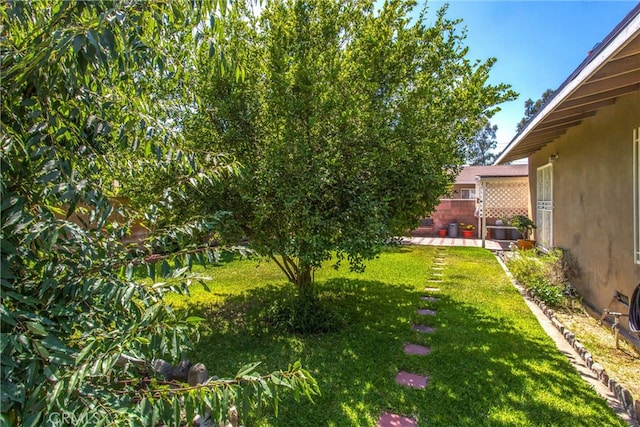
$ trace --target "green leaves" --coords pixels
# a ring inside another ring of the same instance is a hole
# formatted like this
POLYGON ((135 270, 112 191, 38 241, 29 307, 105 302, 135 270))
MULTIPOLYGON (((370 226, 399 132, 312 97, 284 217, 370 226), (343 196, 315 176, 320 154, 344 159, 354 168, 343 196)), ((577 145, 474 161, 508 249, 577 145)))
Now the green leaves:
POLYGON ((462 142, 473 136, 500 103, 514 97, 506 85, 493 86, 486 83, 493 60, 470 62, 462 33, 456 29, 458 22, 445 18, 445 9, 438 11, 430 27, 425 8, 416 20, 413 1, 386 2, 378 12, 371 1, 312 0, 296 2, 276 1, 268 3, 259 16, 254 16, 248 7, 230 15, 223 36, 215 46, 232 53, 241 61, 248 77, 242 80, 220 71, 218 64, 211 64, 205 51, 200 52, 196 80, 200 103, 185 122, 188 147, 232 154, 240 162, 242 173, 205 190, 205 199, 199 196, 181 206, 182 215, 197 215, 213 211, 229 211, 234 216, 222 225, 238 238, 247 235, 258 253, 277 258, 288 279, 297 284, 308 282, 313 271, 335 251, 354 271, 362 271, 365 261, 374 258, 388 239, 414 227, 419 219, 434 209, 440 197, 448 192, 465 157, 462 142))
MULTIPOLYGON (((184 108, 193 101, 186 84, 194 32, 203 38, 201 26, 214 10, 218 0, 191 1, 187 0, 145 2, 55 0, 44 2, 9 1, 0 6, 3 28, 0 55, 1 70, 0 193, 0 260, 1 373, 0 377, 1 425, 153 425, 159 420, 172 425, 184 425, 179 393, 168 394, 169 385, 156 378, 149 363, 160 356, 178 361, 188 349, 202 319, 175 312, 161 300, 167 291, 183 292, 192 276, 190 269, 194 262, 206 263, 219 257, 211 247, 194 244, 194 236, 209 234, 224 214, 210 214, 162 230, 147 243, 126 245, 129 229, 138 224, 135 212, 110 197, 116 189, 113 178, 122 168, 133 182, 146 179, 140 169, 126 162, 136 159, 178 181, 165 196, 152 200, 165 209, 189 191, 215 185, 219 179, 237 171, 224 155, 201 156, 167 147, 178 124, 177 104, 184 108), (160 258, 148 255, 157 249, 165 249, 160 258), (180 241, 181 253, 166 243, 180 241), (155 282, 161 274, 165 282, 155 282)), ((193 393, 192 409, 204 414, 205 400, 193 393)), ((146 213, 150 223, 158 216, 151 207, 146 213)))

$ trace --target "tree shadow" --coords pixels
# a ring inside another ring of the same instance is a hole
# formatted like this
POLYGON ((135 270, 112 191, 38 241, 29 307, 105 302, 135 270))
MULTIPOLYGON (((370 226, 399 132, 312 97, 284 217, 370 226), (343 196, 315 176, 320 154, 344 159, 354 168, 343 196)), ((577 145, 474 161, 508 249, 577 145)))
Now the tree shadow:
POLYGON ((208 326, 190 359, 207 364, 210 374, 222 377, 233 376, 243 364, 261 360, 261 373, 285 368, 299 359, 318 381, 322 395, 314 398, 315 404, 285 396, 276 419, 271 413, 256 421, 256 425, 308 426, 315 425, 356 426, 375 425, 379 414, 387 410, 416 417, 421 424, 446 426, 473 425, 501 426, 524 425, 615 425, 616 420, 604 401, 596 397, 543 332, 529 333, 511 319, 480 308, 472 302, 459 300, 442 291, 437 302, 422 301, 423 290, 413 285, 338 278, 318 283, 318 296, 342 316, 343 324, 338 332, 305 336, 275 330, 265 318, 265 311, 275 302, 293 297, 293 289, 287 286, 266 286, 228 297, 223 304, 213 307, 201 307, 200 314, 207 319, 208 326), (401 370, 429 376, 429 385, 423 391, 396 385, 394 378, 401 370), (427 344, 432 350, 428 356, 405 355, 402 350, 405 343, 427 344), (415 323, 436 327, 432 334, 422 334, 411 329, 415 323), (436 309, 436 316, 419 316, 417 308, 436 309))

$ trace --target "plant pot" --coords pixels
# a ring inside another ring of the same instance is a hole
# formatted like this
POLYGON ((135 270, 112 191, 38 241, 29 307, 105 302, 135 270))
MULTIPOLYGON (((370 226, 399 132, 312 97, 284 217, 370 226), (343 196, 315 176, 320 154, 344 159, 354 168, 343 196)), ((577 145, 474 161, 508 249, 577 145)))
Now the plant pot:
POLYGON ((473 236, 473 230, 462 230, 462 234, 464 238, 472 238, 473 236))
POLYGON ((535 246, 535 240, 531 240, 519 239, 517 241, 517 245, 518 249, 525 250, 533 249, 535 246))
POLYGON ((447 229, 441 229, 437 231, 439 232, 438 233, 439 237, 446 237, 447 235, 447 229))

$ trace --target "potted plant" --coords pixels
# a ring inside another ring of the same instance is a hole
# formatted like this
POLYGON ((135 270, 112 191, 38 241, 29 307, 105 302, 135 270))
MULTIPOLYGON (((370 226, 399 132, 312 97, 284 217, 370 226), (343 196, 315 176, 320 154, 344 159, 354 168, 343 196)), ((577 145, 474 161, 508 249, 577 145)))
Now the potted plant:
POLYGON ((475 226, 474 226, 471 224, 467 224, 461 223, 462 230, 462 234, 464 238, 472 238, 473 236, 473 230, 475 230, 475 226))
MULTIPOLYGON (((510 236, 506 239, 508 240, 516 240, 524 238, 522 234, 518 229, 512 228, 510 229, 505 230, 505 236, 510 236)), ((509 216, 500 217, 504 225, 507 226, 514 227, 512 220, 513 217, 509 216)))
POLYGON ((438 230, 438 233, 439 237, 446 237, 447 235, 447 228, 442 228, 438 230))
POLYGON ((531 234, 536 227, 536 226, 531 219, 524 215, 516 215, 511 218, 511 224, 518 229, 519 232, 523 234, 524 239, 518 239, 517 241, 518 249, 532 249, 535 245, 535 240, 530 240, 531 234))

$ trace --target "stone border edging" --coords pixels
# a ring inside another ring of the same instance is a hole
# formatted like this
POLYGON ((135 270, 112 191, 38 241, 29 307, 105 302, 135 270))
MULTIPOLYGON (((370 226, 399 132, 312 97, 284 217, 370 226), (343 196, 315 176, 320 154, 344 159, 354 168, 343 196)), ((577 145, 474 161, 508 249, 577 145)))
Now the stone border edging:
POLYGON ((540 298, 536 296, 534 291, 526 288, 517 282, 507 267, 505 262, 498 253, 495 253, 496 258, 512 283, 522 294, 526 294, 531 302, 535 303, 552 324, 560 333, 566 341, 579 355, 602 384, 609 389, 630 418, 636 423, 640 423, 640 400, 634 400, 630 392, 617 382, 614 378, 610 377, 602 365, 594 361, 591 353, 587 351, 586 347, 575 338, 575 334, 563 325, 557 318, 552 310, 546 306, 540 298))
POLYGON ((563 325, 555 315, 554 311, 546 306, 546 304, 536 295, 534 291, 525 287, 522 287, 531 299, 542 311, 549 319, 555 328, 563 335, 565 339, 576 351, 602 384, 608 387, 611 392, 613 392, 620 403, 625 409, 631 418, 640 423, 640 401, 634 400, 632 394, 607 373, 604 367, 600 364, 594 361, 593 356, 581 342, 575 338, 575 334, 563 325))

